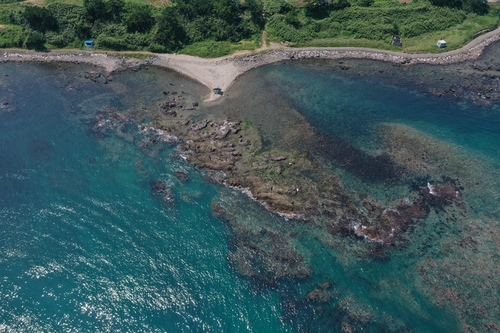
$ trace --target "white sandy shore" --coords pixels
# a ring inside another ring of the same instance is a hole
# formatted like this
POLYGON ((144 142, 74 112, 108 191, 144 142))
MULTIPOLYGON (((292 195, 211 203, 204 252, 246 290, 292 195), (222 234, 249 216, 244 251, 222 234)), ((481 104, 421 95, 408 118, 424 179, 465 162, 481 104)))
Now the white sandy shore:
MULTIPOLYGON (((119 53, 107 54, 80 51, 71 53, 47 52, 48 53, 17 52, 7 51, 0 55, 0 61, 56 61, 93 64, 104 67, 107 72, 111 73, 123 69, 132 68, 148 64, 169 68, 194 79, 211 89, 217 87, 227 91, 238 76, 253 68, 268 64, 291 59, 369 59, 385 61, 410 65, 419 63, 440 64, 450 64, 478 58, 486 46, 500 40, 500 27, 492 31, 478 37, 461 49, 437 54, 408 54, 374 49, 349 47, 331 48, 277 48, 258 52, 227 56, 213 59, 205 59, 186 55, 166 54, 153 54, 145 60, 121 57, 119 53)), ((212 94, 205 99, 209 101, 217 99, 218 95, 212 94)))

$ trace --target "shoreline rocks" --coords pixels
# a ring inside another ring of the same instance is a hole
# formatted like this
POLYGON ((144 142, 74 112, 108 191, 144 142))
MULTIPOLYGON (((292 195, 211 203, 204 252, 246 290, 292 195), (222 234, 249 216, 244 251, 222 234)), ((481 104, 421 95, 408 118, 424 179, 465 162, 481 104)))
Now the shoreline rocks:
MULTIPOLYGON (((92 64, 104 67, 107 73, 113 73, 129 69, 136 70, 148 65, 153 65, 170 68, 196 80, 211 89, 218 84, 223 91, 227 91, 238 76, 253 68, 268 64, 289 60, 312 59, 368 59, 389 62, 402 66, 418 64, 429 64, 440 65, 457 63, 477 59, 482 53, 486 47, 500 40, 499 28, 473 40, 468 44, 460 49, 443 53, 431 54, 409 54, 373 49, 349 47, 327 48, 304 48, 300 49, 286 48, 262 52, 255 54, 231 55, 214 59, 202 59, 197 57, 179 56, 168 54, 153 54, 145 60, 123 57, 119 53, 109 54, 80 52, 76 53, 61 53, 55 52, 37 53, 27 52, 23 53, 4 51, 0 56, 0 62, 14 61, 21 62, 31 61, 46 62, 63 62, 92 64), (205 70, 210 67, 210 71, 205 70)), ((209 100, 216 100, 214 94, 209 100)))

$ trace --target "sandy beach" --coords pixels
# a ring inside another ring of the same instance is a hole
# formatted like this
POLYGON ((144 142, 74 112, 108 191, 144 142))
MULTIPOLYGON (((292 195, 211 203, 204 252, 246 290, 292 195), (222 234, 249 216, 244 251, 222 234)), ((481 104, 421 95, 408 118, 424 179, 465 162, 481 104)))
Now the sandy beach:
MULTIPOLYGON (((436 54, 408 54, 375 49, 348 47, 324 48, 295 48, 283 47, 268 49, 211 59, 206 59, 187 55, 143 53, 152 55, 144 60, 121 56, 120 53, 100 53, 85 51, 77 51, 69 53, 61 53, 62 51, 43 52, 13 51, 6 50, 0 56, 0 61, 39 61, 43 62, 54 61, 91 64, 103 67, 109 74, 126 69, 137 68, 146 65, 152 65, 169 68, 196 80, 211 89, 218 87, 227 92, 236 78, 250 69, 264 65, 287 60, 302 59, 368 59, 384 61, 409 65, 422 63, 435 64, 447 64, 461 62, 478 58, 486 47, 500 39, 500 27, 478 37, 460 49, 436 54)), ((205 101, 217 100, 220 96, 213 93, 206 97, 205 101)))

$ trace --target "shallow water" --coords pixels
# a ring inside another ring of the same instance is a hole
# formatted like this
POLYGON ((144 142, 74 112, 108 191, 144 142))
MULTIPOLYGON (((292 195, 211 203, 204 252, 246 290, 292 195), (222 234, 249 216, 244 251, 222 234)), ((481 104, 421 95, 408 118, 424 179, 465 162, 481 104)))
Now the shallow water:
MULTIPOLYGON (((0 109, 0 272, 0 330, 25 332, 34 331, 283 332, 317 332, 338 331, 349 326, 356 332, 443 332, 462 331, 469 325, 478 331, 485 331, 488 325, 498 325, 498 242, 500 183, 498 150, 500 117, 497 101, 486 107, 452 97, 431 95, 409 74, 377 62, 348 62, 349 71, 339 70, 334 62, 306 62, 268 66, 249 72, 237 82, 227 98, 217 106, 199 108, 200 119, 208 112, 252 121, 260 129, 266 144, 307 150, 341 175, 345 189, 355 197, 365 194, 387 203, 407 195, 417 178, 461 177, 465 210, 457 207, 431 213, 425 222, 416 224, 402 246, 376 257, 368 254, 376 248, 364 241, 340 235, 327 235, 315 225, 285 220, 267 212, 241 194, 209 182, 206 176, 180 159, 173 144, 146 146, 136 123, 152 120, 150 111, 164 98, 163 91, 183 91, 195 102, 207 93, 203 87, 171 72, 152 68, 134 73, 118 74, 107 84, 100 78, 94 83, 83 74, 96 69, 38 64, 3 64, 0 70, 0 98, 5 107, 0 109), (211 202, 221 202, 239 217, 239 223, 252 230, 266 229, 283 235, 306 260, 313 272, 310 279, 283 281, 273 287, 239 276, 230 261, 232 234, 223 221, 211 213, 211 202), (398 124, 417 131, 417 137, 445 149, 450 163, 425 173, 411 172, 390 183, 366 175, 365 166, 357 171, 346 167, 345 160, 335 157, 335 142, 345 139, 358 154, 375 155, 386 149, 380 138, 380 124, 398 124), (122 125, 105 123, 105 130, 96 130, 96 117, 103 108, 135 119, 122 125), (151 193, 151 181, 163 181, 173 192, 173 202, 166 203, 151 193), (311 301, 306 295, 323 282, 330 282, 326 301, 311 301), (187 183, 174 175, 180 171, 189 175, 187 183), (395 76, 411 77, 393 81, 395 76)), ((435 68, 420 68, 427 77, 446 75, 435 68)))

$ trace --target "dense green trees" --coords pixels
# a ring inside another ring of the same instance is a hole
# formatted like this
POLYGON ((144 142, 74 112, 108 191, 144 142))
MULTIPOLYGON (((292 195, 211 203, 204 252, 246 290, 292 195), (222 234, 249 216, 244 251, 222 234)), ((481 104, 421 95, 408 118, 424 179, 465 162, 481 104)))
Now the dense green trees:
POLYGON ((158 52, 173 52, 186 45, 202 41, 229 42, 235 43, 241 40, 258 38, 265 24, 262 14, 262 0, 247 0, 242 3, 231 0, 172 0, 168 7, 162 8, 120 0, 83 0, 83 6, 60 3, 53 3, 46 7, 28 6, 23 10, 10 12, 9 23, 21 26, 25 47, 40 48, 45 44, 56 47, 75 46, 85 39, 90 38, 94 39, 99 47, 116 49, 147 50, 158 52))
POLYGON ((174 50, 178 50, 186 41, 186 33, 178 18, 178 12, 170 7, 168 7, 161 10, 160 14, 157 17, 157 21, 153 31, 152 42, 152 50, 155 52, 168 52, 174 50))
POLYGON ((121 20, 121 16, 125 4, 124 0, 84 0, 85 16, 87 20, 92 22, 99 21, 108 22, 106 21, 111 21, 118 24, 121 20))
POLYGON ((24 12, 23 16, 27 23, 30 28, 43 33, 50 30, 54 31, 58 28, 56 19, 50 11, 45 8, 32 6, 33 7, 27 7, 24 12))
POLYGON ((231 49, 233 44, 242 40, 259 40, 263 29, 267 30, 269 36, 278 40, 301 44, 316 39, 324 39, 340 37, 387 40, 396 32, 407 38, 420 35, 426 32, 444 30, 464 21, 467 12, 483 14, 489 10, 486 0, 420 0, 412 4, 401 5, 396 2, 376 2, 372 0, 308 0, 304 6, 297 7, 284 0, 171 0, 166 8, 122 0, 83 0, 83 6, 56 2, 45 7, 27 6, 11 11, 8 15, 0 10, 0 20, 14 25, 0 32, 0 45, 22 46, 27 48, 58 47, 81 47, 83 40, 93 38, 98 47, 120 50, 149 50, 155 52, 176 52, 191 45, 190 50, 211 49, 207 54, 220 54, 231 49))
POLYGON ((132 33, 136 32, 145 33, 151 30, 155 23, 155 19, 152 14, 152 7, 148 5, 144 4, 139 4, 132 2, 127 2, 124 7, 122 15, 122 22, 126 27, 128 32, 132 33))
POLYGON ((462 3, 462 7, 465 11, 470 12, 471 12, 482 15, 488 13, 489 7, 487 0, 463 0, 462 3))
POLYGON ((482 15, 487 13, 489 8, 487 0, 429 0, 433 5, 437 6, 462 9, 467 12, 471 12, 482 15))

